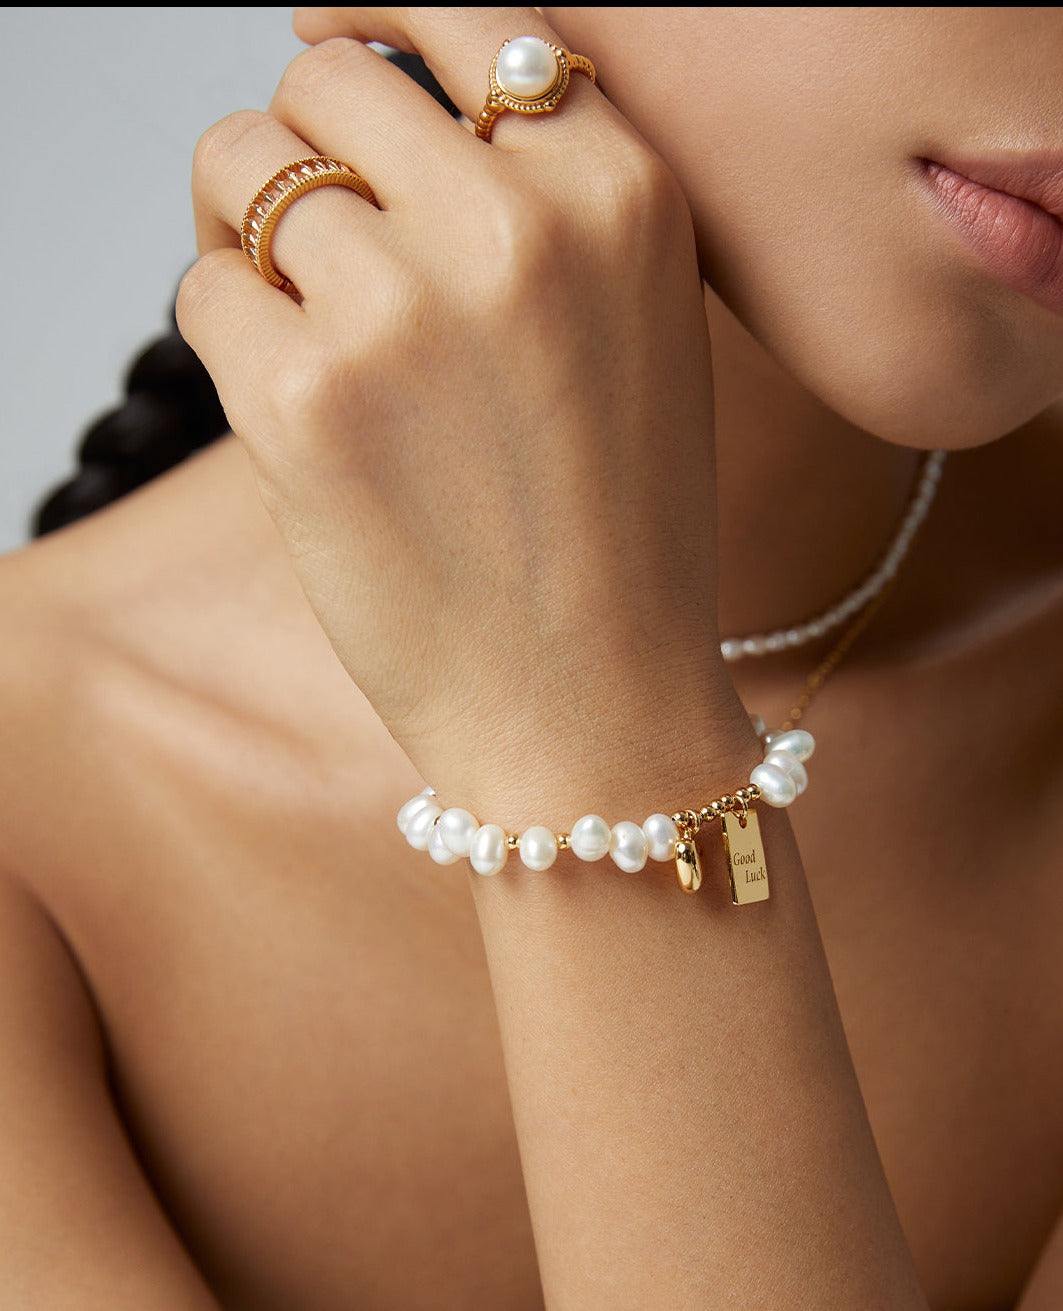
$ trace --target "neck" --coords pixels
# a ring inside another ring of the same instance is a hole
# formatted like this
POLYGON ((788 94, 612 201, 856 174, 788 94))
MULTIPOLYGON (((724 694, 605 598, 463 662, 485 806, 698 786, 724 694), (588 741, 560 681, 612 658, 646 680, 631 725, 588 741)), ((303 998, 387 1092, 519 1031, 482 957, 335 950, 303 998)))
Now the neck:
MULTIPOLYGON (((872 570, 902 520, 924 453, 891 445, 849 425, 814 399, 776 365, 710 291, 705 297, 712 339, 716 393, 716 453, 719 555, 719 622, 721 638, 739 638, 789 627, 814 617, 841 599, 872 570)), ((814 645, 769 658, 774 669, 792 659, 802 666, 839 636, 837 632, 814 645)))

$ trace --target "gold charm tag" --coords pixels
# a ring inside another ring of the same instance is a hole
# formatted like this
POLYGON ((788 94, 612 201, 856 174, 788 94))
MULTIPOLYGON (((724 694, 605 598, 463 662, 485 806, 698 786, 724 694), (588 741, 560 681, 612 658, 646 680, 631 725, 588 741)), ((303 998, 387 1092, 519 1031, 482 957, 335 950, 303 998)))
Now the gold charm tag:
POLYGON ((676 847, 676 862, 678 881, 684 891, 690 893, 696 892, 701 887, 702 875, 698 853, 694 836, 682 836, 676 847))
POLYGON ((744 828, 738 814, 729 812, 722 816, 723 842, 728 862, 733 904, 739 905, 763 900, 770 896, 764 854, 757 816, 752 809, 746 811, 744 828))

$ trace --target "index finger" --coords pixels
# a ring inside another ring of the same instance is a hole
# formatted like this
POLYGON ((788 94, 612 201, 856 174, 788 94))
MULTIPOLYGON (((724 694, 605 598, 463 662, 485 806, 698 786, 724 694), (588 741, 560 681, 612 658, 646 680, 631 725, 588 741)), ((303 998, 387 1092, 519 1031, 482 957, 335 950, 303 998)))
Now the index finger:
MULTIPOLYGON (((455 105, 474 124, 487 103, 491 63, 504 43, 518 37, 533 37, 569 52, 558 35, 535 9, 528 7, 424 7, 384 8, 297 8, 293 27, 298 36, 312 45, 337 35, 378 42, 408 53, 419 54, 455 105)), ((573 131, 587 131, 587 114, 611 113, 607 103, 589 77, 573 73, 557 106, 549 112, 536 114, 536 124, 519 123, 526 113, 502 111, 493 128, 492 143, 520 149, 545 146, 550 140, 570 141, 573 131)), ((548 80, 552 58, 530 46, 511 52, 512 75, 524 88, 533 89, 540 70, 548 80)))

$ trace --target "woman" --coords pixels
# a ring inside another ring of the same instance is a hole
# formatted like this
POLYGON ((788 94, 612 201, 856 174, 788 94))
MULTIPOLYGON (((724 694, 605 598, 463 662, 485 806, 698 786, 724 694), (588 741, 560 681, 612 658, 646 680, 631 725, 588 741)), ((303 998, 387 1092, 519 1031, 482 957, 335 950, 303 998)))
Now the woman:
POLYGON ((310 47, 284 74, 268 114, 239 113, 206 133, 193 169, 200 258, 180 287, 178 321, 216 383, 233 432, 141 491, 3 561, 6 841, 0 962, 5 1305, 127 1308, 916 1308, 1048 1310, 1063 1301, 1063 1181, 1059 705, 1063 90, 1057 76, 1063 21, 1058 9, 465 9, 299 9, 294 27, 310 47), (496 877, 438 865, 395 831, 395 810, 429 784, 444 805, 518 836, 539 825, 568 836, 581 815, 636 822, 728 796, 729 811, 671 835, 700 846, 703 886, 684 896, 672 861, 584 860, 564 849, 539 873, 513 853, 496 877), (549 42, 579 57, 553 113, 486 112, 490 62, 508 39, 528 36, 527 76, 549 42), (804 719, 818 743, 807 794, 733 800, 765 756, 751 714, 778 729, 823 660, 804 719), (278 169, 316 155, 350 166, 372 190, 323 186, 289 205, 257 267, 239 247, 247 204, 278 169), (746 809, 759 821, 770 896, 735 906, 717 826, 739 841, 746 809), (466 121, 459 123, 365 42, 420 53, 466 121), (930 450, 949 452, 940 483, 919 476, 930 450))

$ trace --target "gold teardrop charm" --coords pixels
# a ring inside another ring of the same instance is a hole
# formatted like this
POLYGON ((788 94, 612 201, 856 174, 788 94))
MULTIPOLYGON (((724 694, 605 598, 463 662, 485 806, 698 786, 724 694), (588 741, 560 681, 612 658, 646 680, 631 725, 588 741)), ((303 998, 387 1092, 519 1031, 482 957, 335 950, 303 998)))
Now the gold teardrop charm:
POLYGON ((693 836, 680 839, 676 847, 676 865, 679 884, 684 891, 690 893, 696 892, 700 888, 702 880, 702 873, 696 844, 693 836))

